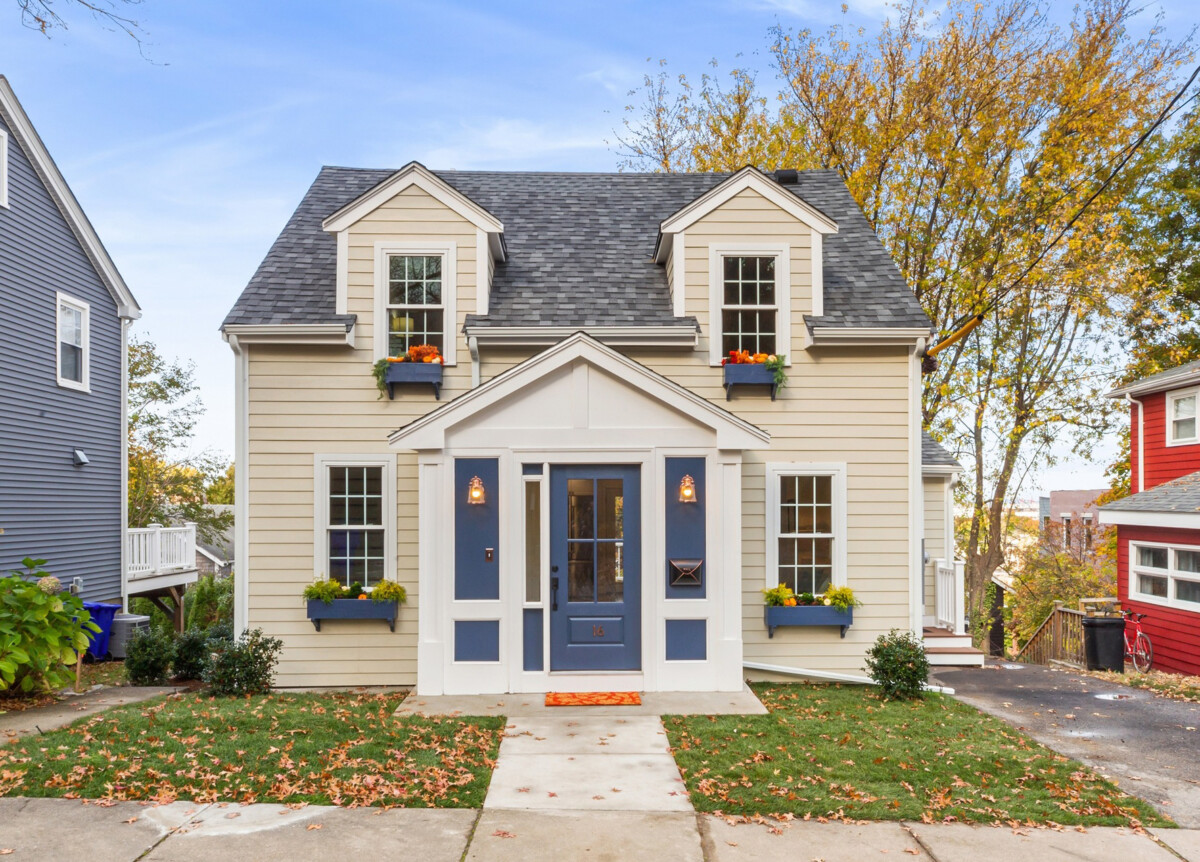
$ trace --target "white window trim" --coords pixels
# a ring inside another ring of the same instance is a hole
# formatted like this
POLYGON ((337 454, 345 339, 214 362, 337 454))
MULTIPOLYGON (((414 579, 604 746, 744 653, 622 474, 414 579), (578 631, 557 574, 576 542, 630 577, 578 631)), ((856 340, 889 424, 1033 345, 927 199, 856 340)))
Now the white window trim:
POLYGON ((847 469, 844 463, 795 463, 769 463, 765 464, 766 478, 766 500, 768 512, 765 522, 767 526, 765 584, 768 589, 778 585, 778 538, 780 534, 780 504, 779 479, 785 476, 831 476, 833 530, 832 565, 832 583, 834 587, 847 586, 847 469))
POLYGON ((396 456, 392 454, 375 455, 355 454, 316 454, 314 458, 313 577, 329 578, 327 536, 329 525, 328 471, 330 467, 383 467, 382 489, 385 561, 384 578, 389 581, 396 581, 396 507, 397 503, 396 480, 396 456))
POLYGON ((9 170, 8 165, 8 134, 4 130, 0 129, 0 207, 9 208, 8 183, 9 170))
POLYGON ((440 255, 443 259, 443 272, 442 285, 444 346, 442 353, 445 366, 454 366, 457 360, 458 318, 457 293, 457 242, 434 243, 380 241, 375 243, 375 255, 373 353, 376 361, 387 356, 387 331, 388 259, 390 255, 440 255))
POLYGON ((1175 598, 1175 581, 1180 580, 1200 584, 1200 573, 1182 572, 1175 568, 1175 550, 1200 552, 1200 546, 1142 541, 1130 541, 1128 545, 1128 579, 1127 590, 1129 600, 1168 607, 1179 610, 1200 613, 1200 603, 1181 601, 1175 598), (1161 569, 1143 566, 1137 563, 1137 550, 1140 547, 1168 549, 1168 569, 1161 569), (1141 593, 1137 588, 1137 578, 1138 573, 1167 578, 1167 598, 1162 598, 1141 593))
POLYGON ((1165 404, 1166 446, 1173 446, 1194 445, 1200 442, 1200 388, 1193 388, 1179 390, 1167 393, 1165 404), (1197 415, 1195 425, 1198 432, 1189 438, 1175 438, 1174 433, 1174 427, 1173 414, 1175 401, 1189 397, 1196 397, 1197 415))
POLYGON ((54 344, 57 384, 61 387, 83 392, 90 392, 90 307, 88 303, 57 291, 56 298, 54 344), (82 376, 81 382, 62 377, 61 356, 61 310, 64 305, 81 312, 82 348, 81 364, 82 376))
POLYGON ((709 330, 709 355, 710 366, 720 366, 724 355, 722 350, 723 332, 721 321, 723 302, 723 258, 731 256, 744 257, 775 257, 777 313, 776 326, 776 354, 787 355, 786 365, 792 365, 791 336, 791 257, 789 244, 755 243, 722 243, 709 245, 710 287, 709 330))

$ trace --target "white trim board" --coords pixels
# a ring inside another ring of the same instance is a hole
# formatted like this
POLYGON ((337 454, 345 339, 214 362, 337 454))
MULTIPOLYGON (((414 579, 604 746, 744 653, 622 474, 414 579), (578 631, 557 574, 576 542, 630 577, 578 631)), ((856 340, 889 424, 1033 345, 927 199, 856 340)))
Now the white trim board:
POLYGON ((1164 512, 1113 510, 1100 508, 1100 522, 1106 525, 1138 526, 1183 529, 1200 529, 1200 512, 1164 512))
POLYGON ((21 146, 96 270, 116 303, 118 315, 123 318, 135 319, 141 316, 141 309, 46 148, 5 77, 0 74, 0 115, 21 146))
POLYGON ((0 207, 9 208, 8 189, 8 134, 2 129, 0 129, 0 207))
POLYGON ((546 346, 555 344, 581 331, 603 344, 617 346, 680 347, 695 348, 700 333, 693 327, 670 326, 467 326, 464 330, 468 338, 475 338, 480 346, 546 346))
POLYGON ((355 346, 356 324, 330 323, 332 324, 230 324, 223 327, 224 338, 232 344, 235 341, 245 344, 326 344, 355 346))
POLYGON ((55 351, 57 385, 63 388, 84 392, 90 392, 90 361, 91 357, 90 336, 90 305, 86 302, 61 292, 56 292, 55 318, 56 322, 54 347, 55 351), (64 305, 80 314, 80 350, 81 376, 79 381, 63 377, 62 370, 62 310, 64 305))

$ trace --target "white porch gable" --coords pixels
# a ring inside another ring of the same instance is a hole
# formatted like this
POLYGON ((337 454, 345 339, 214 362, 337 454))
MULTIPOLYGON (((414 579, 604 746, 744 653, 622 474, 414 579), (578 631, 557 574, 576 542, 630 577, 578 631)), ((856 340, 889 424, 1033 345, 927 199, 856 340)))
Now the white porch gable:
POLYGON ((767 448, 769 434, 579 332, 547 350, 390 435, 391 447, 419 452, 419 584, 418 691, 421 695, 588 690, 739 690, 742 684, 741 596, 741 471, 743 450, 767 448), (638 668, 579 672, 560 668, 550 620, 563 618, 553 597, 564 572, 550 562, 564 535, 551 528, 554 477, 577 471, 636 468, 637 501, 626 510, 641 513, 624 528, 638 537, 637 575, 621 604, 636 602, 638 668), (700 521, 705 584, 682 596, 668 587, 668 526, 678 502, 680 478, 674 473, 686 462, 705 503, 700 521), (486 476, 486 508, 467 505, 465 484, 472 474, 486 476))

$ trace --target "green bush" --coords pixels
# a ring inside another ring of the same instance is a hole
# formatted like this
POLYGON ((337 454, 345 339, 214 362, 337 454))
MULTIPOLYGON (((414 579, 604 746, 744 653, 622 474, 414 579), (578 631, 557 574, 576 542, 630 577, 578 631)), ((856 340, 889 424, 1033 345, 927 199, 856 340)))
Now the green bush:
POLYGON ((11 576, 0 578, 0 691, 33 694, 68 686, 74 679, 73 668, 79 653, 87 648, 90 633, 99 631, 77 597, 58 591, 57 581, 39 568, 47 561, 25 558, 26 572, 13 572, 11 576))
POLYGON ((259 628, 244 633, 235 641, 214 652, 203 677, 215 695, 238 696, 267 693, 272 685, 275 666, 283 644, 279 639, 266 637, 259 628))
POLYGON ((166 683, 174 654, 174 642, 172 633, 150 630, 138 630, 128 642, 125 663, 126 673, 131 684, 137 686, 162 685, 166 683))
POLYGON ((130 613, 149 617, 151 630, 164 635, 174 635, 174 621, 172 617, 164 612, 148 598, 136 597, 130 600, 129 605, 130 613))
POLYGON ((190 629, 180 634, 175 640, 172 667, 175 678, 197 680, 201 679, 208 662, 211 649, 207 633, 196 629, 190 629))
POLYGON ((922 641, 910 632, 900 632, 894 629, 886 635, 881 634, 867 654, 866 664, 869 675, 880 687, 886 699, 920 699, 923 695, 923 686, 927 681, 929 673, 929 664, 922 641))
POLYGON ((233 612, 233 576, 206 575, 199 578, 188 590, 185 597, 186 625, 188 629, 208 630, 211 626, 223 623, 232 624, 233 612))
POLYGON ((211 650, 216 650, 221 643, 229 644, 234 640, 232 622, 222 622, 210 626, 206 631, 206 635, 211 650))
POLYGON ((329 579, 327 580, 316 580, 306 586, 302 593, 302 598, 306 601, 320 601, 327 605, 331 604, 336 599, 351 597, 344 587, 337 580, 329 579))

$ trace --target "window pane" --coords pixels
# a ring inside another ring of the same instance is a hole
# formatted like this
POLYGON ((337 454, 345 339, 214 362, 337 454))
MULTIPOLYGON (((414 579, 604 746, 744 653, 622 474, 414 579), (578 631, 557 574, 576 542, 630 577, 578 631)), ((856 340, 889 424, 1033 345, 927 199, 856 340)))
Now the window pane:
POLYGON ((1193 395, 1182 398, 1175 399, 1173 403, 1173 418, 1192 418, 1196 417, 1196 396, 1193 395))
POLYGON ((525 598, 526 602, 537 602, 541 600, 540 588, 541 558, 541 485, 537 482, 526 482, 525 487, 525 598))
POLYGON ((1167 577, 1153 576, 1142 574, 1138 574, 1138 591, 1143 594, 1155 597, 1163 598, 1167 598, 1167 577))
POLYGON ((814 570, 813 579, 813 588, 811 591, 815 594, 824 594, 832 585, 832 570, 828 567, 818 567, 814 570))
POLYGON ((779 538, 779 561, 782 566, 791 566, 795 564, 796 560, 796 545, 799 540, 792 538, 779 538))
POLYGON ((598 505, 598 536, 603 539, 623 539, 623 479, 599 479, 597 483, 598 505))
POLYGON ((814 496, 815 492, 814 481, 814 477, 807 476, 796 477, 799 491, 798 501, 803 504, 812 504, 815 500, 814 496))
POLYGON ((65 305, 60 305, 60 329, 59 340, 75 347, 82 347, 82 312, 78 309, 65 305))
POLYGON ((1175 550, 1175 568, 1180 571, 1195 573, 1200 573, 1200 551, 1175 550))
POLYGON ((593 554, 596 543, 589 541, 575 542, 568 542, 568 602, 594 602, 594 563, 593 554))
POLYGON ((819 565, 828 566, 832 566, 832 544, 833 540, 830 538, 820 538, 814 540, 814 561, 819 565))
POLYGON ((726 281, 734 281, 738 280, 739 265, 740 259, 735 257, 725 257, 723 260, 723 276, 726 281))
POLYGON ((60 371, 62 379, 82 383, 82 349, 64 342, 60 344, 60 371))
POLYGON ((820 505, 815 507, 815 532, 828 534, 832 532, 832 507, 827 505, 820 505))
POLYGON ((1200 604, 1200 582, 1180 580, 1175 580, 1175 596, 1177 600, 1200 604))
POLYGON ((1187 418, 1173 420, 1173 438, 1176 440, 1188 440, 1196 437, 1196 418, 1187 418))
MULTIPOLYGON (((623 601, 623 577, 619 579, 617 566, 618 550, 623 551, 623 542, 599 542, 596 547, 597 553, 597 601, 604 602, 623 601)), ((623 552, 621 553, 621 562, 624 566, 623 552)))
POLYGON ((815 501, 820 504, 829 505, 832 501, 832 476, 825 475, 814 477, 814 487, 815 501))
POLYGON ((1162 569, 1168 569, 1168 550, 1165 548, 1149 547, 1138 547, 1137 565, 1144 567, 1148 567, 1162 569))
POLYGON ((589 479, 569 479, 568 484, 568 539, 589 539, 594 538, 594 515, 593 482, 589 479))
POLYGON ((405 257, 401 256, 391 256, 389 259, 389 280, 403 280, 405 277, 405 257))
POLYGON ((815 528, 813 507, 809 505, 802 505, 796 508, 796 528, 793 532, 800 533, 813 533, 815 528))

